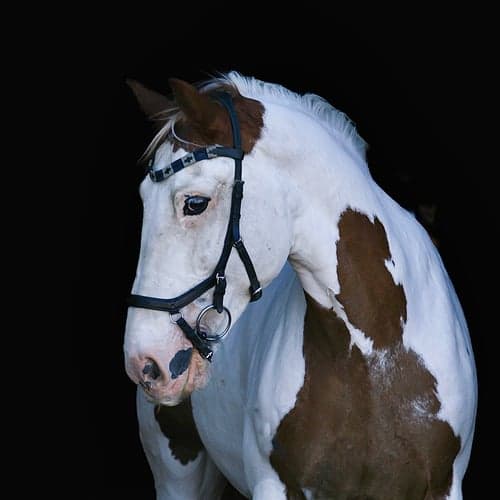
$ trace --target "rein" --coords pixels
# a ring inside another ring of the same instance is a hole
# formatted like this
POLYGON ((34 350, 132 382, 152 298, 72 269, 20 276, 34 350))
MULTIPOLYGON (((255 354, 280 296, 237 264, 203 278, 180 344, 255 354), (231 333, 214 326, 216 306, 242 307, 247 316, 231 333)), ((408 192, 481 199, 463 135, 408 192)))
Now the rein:
POLYGON ((213 145, 197 149, 187 154, 163 168, 158 170, 153 170, 153 160, 150 164, 148 172, 150 179, 154 182, 161 182, 182 169, 200 161, 221 157, 232 158, 235 163, 230 215, 222 252, 213 272, 210 276, 189 290, 176 297, 167 299, 133 294, 128 299, 129 306, 162 311, 170 313, 170 320, 178 325, 193 345, 204 358, 210 361, 213 355, 211 344, 218 342, 227 334, 231 325, 231 313, 223 304, 224 295, 226 290, 226 281, 225 270, 233 247, 236 249, 247 273, 250 283, 250 302, 258 300, 262 295, 262 289, 256 274, 254 266, 241 238, 240 231, 241 204, 243 196, 242 163, 244 153, 241 147, 241 136, 239 124, 231 96, 224 92, 218 92, 213 96, 228 112, 231 124, 233 143, 233 148, 228 148, 217 145, 213 145), (182 316, 181 309, 212 288, 214 288, 212 304, 204 308, 199 314, 194 329, 182 316), (219 335, 209 335, 200 329, 201 320, 209 311, 215 309, 219 314, 226 313, 228 322, 225 328, 219 335))

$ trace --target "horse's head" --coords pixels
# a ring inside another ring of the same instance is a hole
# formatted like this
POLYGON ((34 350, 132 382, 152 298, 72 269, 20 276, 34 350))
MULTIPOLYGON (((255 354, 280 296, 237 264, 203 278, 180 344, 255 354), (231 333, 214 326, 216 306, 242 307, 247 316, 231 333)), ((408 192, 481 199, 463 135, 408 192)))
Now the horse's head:
POLYGON ((241 96, 236 89, 221 83, 222 88, 232 96, 229 107, 216 99, 217 84, 199 90, 183 81, 171 80, 175 101, 170 101, 134 82, 131 86, 142 107, 149 115, 170 109, 164 125, 153 142, 154 161, 151 167, 152 176, 146 176, 140 189, 144 210, 140 256, 133 291, 136 298, 128 312, 125 341, 126 368, 131 380, 142 385, 152 400, 173 406, 206 382, 208 365, 203 347, 215 344, 203 341, 203 335, 214 336, 224 330, 228 320, 228 314, 214 298, 214 291, 222 281, 223 307, 229 310, 234 324, 251 299, 252 292, 258 294, 251 270, 252 265, 262 288, 278 275, 288 256, 292 245, 291 215, 286 202, 288 185, 272 167, 272 155, 259 151, 259 140, 264 133, 264 108, 260 102, 241 96), (243 164, 244 198, 241 204, 240 230, 249 259, 235 247, 235 222, 238 210, 234 186, 238 160, 234 150, 242 149, 245 154, 243 164), (189 152, 217 144, 226 148, 219 151, 222 156, 192 159, 171 165, 189 152), (241 148, 236 142, 231 112, 241 131, 241 148), (193 289, 193 293, 187 297, 183 294, 193 289), (216 305, 199 316, 204 309, 216 305))

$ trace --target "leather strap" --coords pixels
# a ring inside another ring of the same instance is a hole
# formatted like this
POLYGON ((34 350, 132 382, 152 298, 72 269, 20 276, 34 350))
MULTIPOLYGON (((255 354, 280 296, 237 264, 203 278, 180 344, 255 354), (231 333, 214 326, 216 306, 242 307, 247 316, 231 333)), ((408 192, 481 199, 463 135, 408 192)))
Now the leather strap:
POLYGON ((193 328, 186 322, 182 316, 176 320, 176 324, 180 327, 183 332, 200 354, 202 356, 210 362, 213 355, 213 350, 209 346, 208 342, 201 339, 193 328))
POLYGON ((162 169, 154 170, 152 168, 154 161, 154 155, 148 166, 148 174, 153 182, 160 182, 167 179, 172 175, 189 166, 197 162, 218 157, 226 157, 241 161, 244 155, 243 151, 238 148, 229 148, 217 145, 214 145, 203 148, 196 149, 171 163, 162 169))

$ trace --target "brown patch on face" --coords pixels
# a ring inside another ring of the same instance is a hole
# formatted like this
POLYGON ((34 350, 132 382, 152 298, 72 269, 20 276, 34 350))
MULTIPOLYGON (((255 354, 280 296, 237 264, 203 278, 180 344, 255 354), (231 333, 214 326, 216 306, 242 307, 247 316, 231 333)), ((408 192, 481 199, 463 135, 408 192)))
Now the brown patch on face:
POLYGON ((403 288, 392 281, 383 263, 390 255, 384 229, 377 219, 373 225, 364 215, 348 210, 341 219, 341 234, 337 250, 342 299, 349 321, 374 340, 374 345, 384 347, 366 358, 355 345, 350 349, 350 334, 343 320, 332 310, 325 309, 308 296, 304 330, 304 353, 306 368, 304 384, 297 397, 296 405, 281 422, 274 439, 270 461, 287 487, 288 499, 305 498, 301 490, 306 487, 318 498, 385 500, 389 498, 410 500, 445 499, 451 485, 453 462, 460 448, 460 440, 447 423, 436 418, 441 405, 436 395, 436 381, 417 354, 403 347, 401 318, 406 319, 406 301, 403 288), (360 293, 360 304, 356 302, 356 291, 360 293), (376 293, 379 289, 385 301, 376 293), (367 284, 375 290, 366 290, 367 284))
MULTIPOLYGON (((231 148, 233 144, 231 125, 228 113, 222 105, 210 98, 210 105, 202 100, 194 105, 209 107, 205 114, 195 115, 187 109, 180 120, 174 125, 176 135, 187 141, 202 145, 219 144, 231 148)), ((241 132, 242 149, 246 154, 250 153, 260 137, 263 124, 264 107, 259 101, 242 96, 235 88, 228 85, 221 85, 218 89, 232 94, 234 107, 238 118, 241 132)), ((171 136, 174 146, 174 151, 180 148, 190 151, 198 147, 178 141, 171 136)), ((213 90, 209 92, 200 94, 207 97, 213 95, 213 90)))
POLYGON ((163 434, 169 439, 169 447, 174 457, 184 465, 191 461, 195 460, 199 452, 204 449, 193 419, 191 402, 189 398, 176 406, 170 407, 159 405, 155 406, 154 411, 155 417, 163 434))
POLYGON ((337 244, 338 270, 337 270, 340 287, 340 292, 337 296, 338 300, 342 304, 351 324, 363 332, 372 339, 374 348, 381 348, 393 345, 400 340, 402 332, 401 323, 406 321, 406 300, 402 286, 395 284, 392 276, 386 266, 385 261, 392 259, 384 227, 376 217, 373 224, 367 216, 348 208, 342 215, 339 222, 339 240, 337 244))

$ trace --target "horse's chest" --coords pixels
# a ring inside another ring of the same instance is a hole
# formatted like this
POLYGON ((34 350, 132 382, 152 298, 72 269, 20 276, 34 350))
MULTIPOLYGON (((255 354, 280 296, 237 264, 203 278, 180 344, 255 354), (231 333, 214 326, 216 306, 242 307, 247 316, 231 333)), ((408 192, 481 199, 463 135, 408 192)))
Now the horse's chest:
POLYGON ((269 463, 273 439, 280 422, 295 404, 297 395, 304 381, 303 331, 305 308, 305 302, 302 289, 290 266, 286 265, 280 274, 267 289, 262 299, 248 307, 233 328, 231 333, 215 353, 208 386, 192 395, 194 417, 200 436, 207 451, 224 475, 239 489, 248 493, 259 478, 268 474, 277 476, 269 463), (254 471, 255 478, 249 471, 254 471))
MULTIPOLYGON (((250 494, 257 481, 264 476, 277 476, 269 461, 274 436, 281 421, 295 404, 297 395, 304 382, 304 360, 302 350, 302 332, 297 332, 296 342, 280 342, 280 339, 269 336, 269 343, 250 346, 227 345, 227 349, 217 353, 218 358, 214 363, 209 383, 204 389, 192 395, 193 413, 199 434, 208 453, 221 471, 240 491, 250 494), (255 471, 255 478, 249 471, 255 471)), ((291 341, 294 335, 289 331, 291 341)), ((246 331, 246 335, 252 334, 246 331)))
POLYGON ((206 388, 192 396, 193 404, 193 413, 197 428, 206 450, 223 474, 236 486, 244 485, 243 462, 242 454, 243 444, 244 417, 242 395, 235 390, 235 381, 228 377, 218 377, 212 375, 210 382, 206 388))

